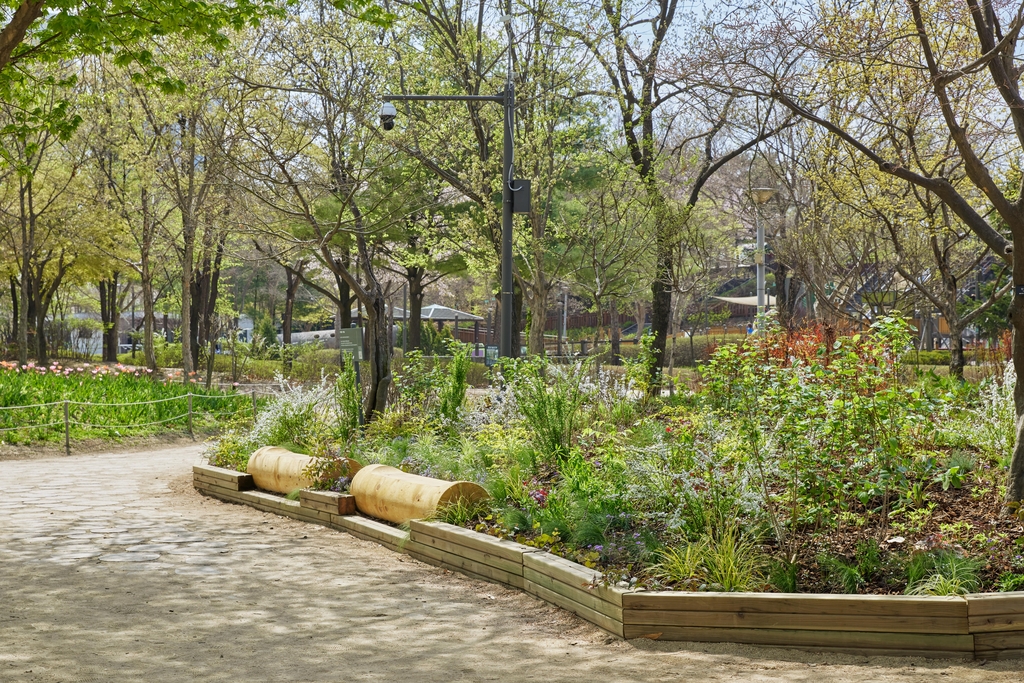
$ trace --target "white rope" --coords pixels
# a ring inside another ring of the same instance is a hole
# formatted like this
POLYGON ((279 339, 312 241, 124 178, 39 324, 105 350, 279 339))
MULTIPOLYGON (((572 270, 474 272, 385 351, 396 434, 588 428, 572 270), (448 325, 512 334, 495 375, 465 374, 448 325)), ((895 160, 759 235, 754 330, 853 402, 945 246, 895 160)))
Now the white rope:
POLYGON ((78 406, 92 406, 115 407, 123 407, 154 404, 178 400, 186 399, 188 394, 167 398, 136 402, 126 403, 98 403, 74 401, 69 400, 67 404, 78 406))
MULTIPOLYGON (((162 420, 144 423, 124 424, 119 425, 101 424, 97 424, 82 422, 75 420, 69 420, 69 425, 73 425, 101 429, 125 429, 156 425, 178 420, 189 417, 187 412, 183 414, 162 420)), ((61 423, 52 423, 55 424, 63 424, 61 423)))
POLYGON ((61 401, 56 402, 36 404, 32 404, 16 406, 0 406, 0 410, 14 410, 36 408, 40 407, 55 406, 61 405, 65 402, 61 401))

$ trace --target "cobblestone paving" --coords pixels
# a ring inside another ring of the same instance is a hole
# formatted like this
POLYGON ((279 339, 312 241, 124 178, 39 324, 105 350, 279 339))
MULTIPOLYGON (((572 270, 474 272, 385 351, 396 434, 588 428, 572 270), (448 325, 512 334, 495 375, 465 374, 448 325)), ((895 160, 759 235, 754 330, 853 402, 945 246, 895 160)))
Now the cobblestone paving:
POLYGON ((201 497, 191 487, 190 467, 199 450, 192 447, 161 451, 0 462, 0 681, 590 681, 881 681, 896 680, 1019 681, 1017 663, 952 663, 816 654, 725 645, 700 645, 618 640, 562 611, 514 591, 439 570, 341 533, 201 497))

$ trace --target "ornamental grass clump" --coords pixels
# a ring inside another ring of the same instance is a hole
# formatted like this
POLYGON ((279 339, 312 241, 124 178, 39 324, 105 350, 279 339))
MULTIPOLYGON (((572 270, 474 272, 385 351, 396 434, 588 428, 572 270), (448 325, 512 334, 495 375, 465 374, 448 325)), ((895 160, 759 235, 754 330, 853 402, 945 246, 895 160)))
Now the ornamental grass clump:
POLYGON ((981 585, 980 574, 983 564, 979 559, 967 557, 951 548, 913 555, 907 564, 908 595, 936 595, 940 596, 961 595, 978 591, 981 585))
POLYGON ((733 525, 729 525, 712 534, 702 536, 697 541, 666 549, 661 552, 660 559, 651 569, 651 574, 662 581, 690 590, 705 590, 727 592, 762 590, 766 582, 764 574, 769 562, 762 552, 756 538, 733 525))
POLYGON ((560 461, 567 457, 583 423, 582 409, 590 397, 590 393, 587 389, 590 362, 567 365, 554 365, 541 358, 531 358, 520 360, 503 368, 519 411, 528 427, 534 444, 541 453, 555 461, 560 461))

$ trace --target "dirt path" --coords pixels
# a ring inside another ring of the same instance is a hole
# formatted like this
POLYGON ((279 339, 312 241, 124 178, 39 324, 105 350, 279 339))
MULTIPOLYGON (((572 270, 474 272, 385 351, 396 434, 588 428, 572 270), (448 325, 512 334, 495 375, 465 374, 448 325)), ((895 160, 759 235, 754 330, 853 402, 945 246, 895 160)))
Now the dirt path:
POLYGON ((203 498, 190 487, 190 467, 199 450, 192 446, 167 450, 0 462, 0 681, 483 681, 585 681, 589 683, 640 681, 1020 681, 1019 664, 856 657, 726 645, 680 644, 618 640, 562 611, 520 593, 439 570, 342 533, 203 498))

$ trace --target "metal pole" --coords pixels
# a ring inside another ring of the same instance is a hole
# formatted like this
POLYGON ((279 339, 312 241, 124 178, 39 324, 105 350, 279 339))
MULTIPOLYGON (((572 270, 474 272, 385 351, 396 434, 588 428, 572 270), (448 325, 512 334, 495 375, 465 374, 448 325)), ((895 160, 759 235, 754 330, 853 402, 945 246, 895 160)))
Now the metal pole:
POLYGON ((408 302, 408 285, 407 283, 403 285, 403 339, 402 346, 403 354, 407 353, 408 349, 407 347, 408 341, 408 308, 407 310, 408 302))
POLYGON ((69 425, 69 401, 65 400, 63 403, 64 427, 65 435, 65 445, 66 455, 70 456, 70 448, 69 425))
POLYGON ((256 419, 257 409, 257 393, 254 388, 251 395, 252 399, 253 419, 255 424, 256 419))
POLYGON ((512 174, 513 134, 512 125, 515 102, 512 81, 509 77, 504 93, 504 135, 503 148, 502 209, 501 294, 501 333, 499 353, 500 357, 512 357, 513 346, 513 271, 512 249, 513 231, 513 193, 511 187, 512 174))
POLYGON ((759 220, 759 206, 755 206, 756 244, 755 262, 756 266, 757 308, 756 330, 759 335, 763 333, 765 306, 765 249, 763 221, 759 220))
POLYGON ((193 424, 193 395, 190 391, 187 396, 188 410, 188 430, 190 437, 194 439, 193 424))

